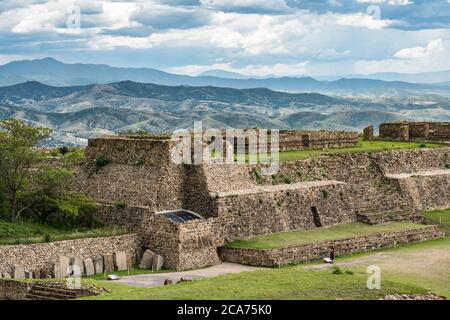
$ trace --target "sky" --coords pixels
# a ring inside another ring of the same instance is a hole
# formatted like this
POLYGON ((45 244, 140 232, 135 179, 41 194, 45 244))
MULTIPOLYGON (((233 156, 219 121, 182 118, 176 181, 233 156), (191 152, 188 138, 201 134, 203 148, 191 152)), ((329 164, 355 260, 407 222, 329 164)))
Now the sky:
POLYGON ((0 65, 15 60, 52 57, 65 62, 99 63, 127 67, 151 67, 175 73, 196 75, 209 70, 219 69, 253 76, 307 76, 366 74, 381 72, 413 73, 450 70, 450 0, 187 0, 139 0, 135 1, 99 0, 0 0, 0 65))

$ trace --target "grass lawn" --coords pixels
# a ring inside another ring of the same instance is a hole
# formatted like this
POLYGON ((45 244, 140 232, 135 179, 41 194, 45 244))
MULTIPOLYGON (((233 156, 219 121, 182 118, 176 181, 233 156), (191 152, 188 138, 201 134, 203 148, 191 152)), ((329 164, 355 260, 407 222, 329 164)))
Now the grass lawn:
MULTIPOLYGON (((414 142, 390 141, 368 141, 360 140, 358 146, 342 148, 333 148, 321 150, 304 150, 284 151, 279 153, 279 160, 283 162, 302 160, 319 156, 343 153, 352 153, 375 152, 398 149, 434 148, 446 146, 438 143, 414 142)), ((244 155, 238 155, 237 158, 242 159, 244 155)), ((248 160, 248 156, 244 157, 248 160)))
POLYGON ((37 243, 53 241, 98 237, 102 237, 118 235, 125 233, 123 229, 118 227, 110 227, 88 230, 63 230, 50 227, 45 225, 27 222, 19 222, 13 223, 2 220, 0 220, 0 245, 16 244, 37 243))
POLYGON ((108 289, 112 292, 95 297, 89 297, 85 299, 106 300, 121 300, 125 299, 142 300, 173 300, 182 299, 193 300, 210 299, 215 300, 238 299, 347 299, 377 299, 387 294, 399 292, 406 293, 421 293, 425 291, 418 287, 390 281, 385 282, 382 290, 368 290, 366 286, 367 275, 365 273, 345 274, 337 275, 328 270, 321 271, 307 270, 300 266, 272 269, 228 275, 174 285, 146 289, 133 287, 105 281, 98 281, 90 282, 108 289))
POLYGON ((440 210, 428 212, 424 213, 424 215, 434 223, 441 226, 441 228, 445 231, 447 235, 450 235, 450 209, 446 209, 448 210, 440 210))
MULTIPOLYGON (((129 286, 94 278, 84 279, 84 283, 92 283, 106 288, 112 292, 94 297, 88 297, 83 299, 115 300, 133 299, 137 300, 180 299, 192 300, 261 299, 294 299, 298 300, 317 299, 338 300, 347 299, 378 299, 388 294, 421 294, 431 291, 436 294, 450 298, 450 236, 442 239, 392 248, 381 249, 373 252, 337 257, 335 264, 344 271, 350 271, 354 274, 334 274, 329 266, 316 262, 278 268, 266 269, 259 271, 228 275, 174 285, 146 289, 129 286), (381 290, 368 290, 366 284, 369 276, 366 272, 367 266, 376 265, 381 268, 381 290)), ((450 227, 448 216, 450 210, 445 210, 425 213, 431 220, 438 221, 442 220, 442 227, 450 227)), ((393 231, 403 227, 412 227, 406 223, 391 223, 391 224, 373 227, 388 227, 393 231)), ((351 232, 356 225, 350 223, 346 232, 351 232)), ((142 273, 142 269, 135 272, 142 273)))
POLYGON ((227 244, 228 247, 263 249, 269 249, 316 242, 349 238, 358 236, 384 232, 391 232, 425 227, 422 225, 406 221, 401 222, 392 222, 387 224, 377 225, 373 226, 358 222, 334 226, 317 230, 304 230, 288 232, 282 232, 261 236, 257 236, 247 239, 234 241, 227 244))

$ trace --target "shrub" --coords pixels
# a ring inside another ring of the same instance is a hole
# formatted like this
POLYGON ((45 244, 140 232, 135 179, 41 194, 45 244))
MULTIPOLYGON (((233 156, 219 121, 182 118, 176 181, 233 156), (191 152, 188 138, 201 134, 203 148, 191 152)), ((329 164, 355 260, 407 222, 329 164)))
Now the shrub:
POLYGON ((117 202, 115 205, 117 209, 125 209, 127 205, 126 203, 122 202, 117 202))
POLYGON ((344 273, 339 267, 333 266, 332 269, 332 274, 340 275, 344 273))
POLYGON ((50 234, 45 234, 44 238, 44 242, 46 242, 47 243, 52 241, 51 236, 50 234))
POLYGON ((251 171, 251 173, 254 177, 257 183, 257 184, 261 184, 263 182, 263 178, 261 172, 255 168, 254 167, 251 171))
POLYGON ((62 147, 59 148, 59 153, 64 156, 65 155, 70 152, 69 148, 66 146, 62 147))
POLYGON ((449 163, 445 165, 446 170, 447 169, 450 169, 450 163, 449 163))
POLYGON ((426 148, 427 146, 427 145, 422 143, 422 144, 419 145, 419 148, 426 148))
POLYGON ((97 158, 96 159, 96 166, 100 168, 101 167, 103 167, 109 164, 110 162, 110 161, 106 156, 102 155, 97 158))

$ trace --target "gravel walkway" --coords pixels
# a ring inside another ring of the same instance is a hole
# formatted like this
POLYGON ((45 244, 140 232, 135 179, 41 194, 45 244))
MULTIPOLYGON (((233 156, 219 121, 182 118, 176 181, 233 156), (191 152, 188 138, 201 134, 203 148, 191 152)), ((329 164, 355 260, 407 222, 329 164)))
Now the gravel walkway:
POLYGON ((224 263, 210 267, 196 270, 179 272, 160 273, 156 274, 147 274, 128 276, 123 277, 119 280, 114 282, 143 288, 155 287, 164 285, 166 279, 172 280, 175 283, 182 278, 186 280, 196 280, 214 277, 222 275, 253 271, 260 270, 264 268, 253 267, 229 263, 224 263))

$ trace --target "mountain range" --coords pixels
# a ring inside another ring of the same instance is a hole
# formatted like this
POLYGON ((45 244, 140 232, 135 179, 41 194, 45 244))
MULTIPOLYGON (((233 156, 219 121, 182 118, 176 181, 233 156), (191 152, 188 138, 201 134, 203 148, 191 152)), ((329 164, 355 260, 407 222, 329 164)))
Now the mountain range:
POLYGON ((47 85, 36 81, 27 82, 0 88, 0 119, 13 117, 33 124, 53 128, 55 133, 48 145, 77 145, 86 143, 87 138, 103 134, 143 130, 153 132, 168 132, 180 128, 191 128, 195 121, 202 120, 204 128, 247 128, 251 127, 289 129, 306 129, 315 130, 324 129, 358 131, 370 124, 378 125, 383 122, 403 119, 450 120, 450 99, 433 93, 406 99, 388 98, 384 99, 348 98, 317 93, 287 93, 263 88, 245 89, 238 89, 208 86, 172 86, 124 81, 106 84, 96 84, 60 87, 47 85))
POLYGON ((344 78, 331 81, 320 81, 310 77, 289 77, 249 78, 238 74, 220 70, 213 70, 196 77, 169 73, 151 68, 119 68, 106 65, 86 64, 67 64, 51 58, 43 58, 45 59, 17 61, 0 66, 0 86, 6 86, 31 81, 37 81, 48 85, 59 86, 74 86, 94 84, 104 84, 123 81, 130 81, 171 86, 185 85, 190 86, 210 86, 240 89, 263 88, 274 90, 294 92, 313 92, 376 96, 383 95, 395 95, 406 96, 418 91, 425 90, 450 91, 450 72, 442 74, 442 83, 415 83, 400 81, 387 81, 376 79, 367 79, 362 76, 354 76, 354 78, 344 78))

